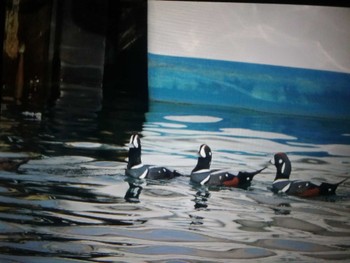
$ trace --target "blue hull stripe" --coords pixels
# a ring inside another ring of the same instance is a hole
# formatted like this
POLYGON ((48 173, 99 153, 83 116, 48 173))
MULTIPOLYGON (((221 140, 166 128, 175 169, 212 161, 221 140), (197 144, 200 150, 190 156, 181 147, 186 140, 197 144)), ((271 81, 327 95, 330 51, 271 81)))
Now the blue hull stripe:
POLYGON ((314 116, 350 118, 350 74, 317 70, 267 65, 193 58, 177 57, 149 54, 149 96, 151 100, 181 103, 213 105, 246 108, 261 111, 314 116))

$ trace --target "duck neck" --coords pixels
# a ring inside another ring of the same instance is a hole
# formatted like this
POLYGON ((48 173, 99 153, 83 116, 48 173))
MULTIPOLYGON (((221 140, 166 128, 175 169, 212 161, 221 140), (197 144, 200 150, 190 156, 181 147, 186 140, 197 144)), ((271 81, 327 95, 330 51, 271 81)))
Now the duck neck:
POLYGON ((274 181, 282 179, 289 179, 289 175, 282 173, 279 171, 277 171, 274 181))
POLYGON ((192 169, 192 173, 200 170, 206 169, 210 169, 210 164, 211 160, 206 159, 208 158, 203 158, 199 157, 197 163, 197 164, 193 170, 192 169))
POLYGON ((284 179, 289 179, 290 177, 290 176, 292 169, 291 165, 288 161, 284 166, 280 167, 277 167, 277 171, 276 173, 275 180, 284 179))
POLYGON ((138 165, 142 163, 141 160, 141 148, 131 148, 129 149, 128 158, 128 163, 127 167, 128 169, 136 165, 138 165))

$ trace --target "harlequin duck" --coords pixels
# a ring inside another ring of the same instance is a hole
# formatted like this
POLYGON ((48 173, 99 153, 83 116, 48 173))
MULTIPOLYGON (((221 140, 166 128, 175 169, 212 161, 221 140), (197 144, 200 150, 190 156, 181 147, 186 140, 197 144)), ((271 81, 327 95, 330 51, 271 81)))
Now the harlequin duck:
POLYGON ((265 167, 257 171, 251 172, 240 171, 236 174, 231 173, 221 170, 211 170, 210 168, 212 157, 212 153, 210 148, 207 144, 202 144, 199 149, 198 153, 199 157, 198 158, 197 164, 191 173, 191 181, 198 183, 202 185, 221 186, 236 187, 245 189, 250 186, 253 177, 262 171, 267 168, 265 167))
POLYGON ((8 171, 10 172, 17 171, 20 165, 27 163, 30 159, 31 158, 18 159, 4 158, 0 158, 0 170, 8 171))
POLYGON ((275 165, 277 170, 275 178, 272 187, 272 191, 276 193, 283 193, 296 196, 303 197, 311 197, 323 195, 334 195, 338 186, 342 183, 348 179, 341 180, 341 182, 332 184, 323 182, 319 185, 318 185, 308 181, 293 180, 289 180, 292 169, 291 163, 288 157, 285 153, 276 153, 273 158, 270 162, 275 165))
POLYGON ((141 159, 141 142, 140 138, 138 134, 133 134, 130 139, 129 148, 127 170, 126 168, 125 174, 134 178, 145 179, 145 178, 150 179, 170 179, 176 176, 182 175, 176 171, 171 171, 164 167, 155 166, 142 164, 141 159))

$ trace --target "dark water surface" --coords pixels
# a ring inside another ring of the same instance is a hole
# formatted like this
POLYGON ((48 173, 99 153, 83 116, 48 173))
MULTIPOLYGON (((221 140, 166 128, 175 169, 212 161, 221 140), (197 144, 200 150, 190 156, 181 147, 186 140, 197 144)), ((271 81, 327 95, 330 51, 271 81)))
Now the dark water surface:
POLYGON ((173 168, 188 175, 196 163, 196 152, 202 143, 208 144, 213 150, 212 168, 230 169, 234 171, 258 169, 266 165, 275 152, 283 151, 288 153, 293 165, 293 178, 320 181, 336 182, 350 176, 350 121, 268 114, 234 109, 155 103, 151 103, 149 111, 119 110, 85 114, 54 111, 45 113, 40 120, 28 117, 19 112, 4 112, 0 125, 0 157, 38 156, 20 167, 19 173, 0 171, 0 262, 225 262, 307 262, 347 262, 350 258, 350 181, 339 187, 337 196, 327 198, 307 199, 274 195, 269 190, 276 170, 271 166, 255 178, 249 190, 221 188, 209 189, 192 185, 187 177, 181 177, 168 181, 134 181, 124 176, 128 142, 131 132, 138 131, 142 136, 143 162, 173 168))

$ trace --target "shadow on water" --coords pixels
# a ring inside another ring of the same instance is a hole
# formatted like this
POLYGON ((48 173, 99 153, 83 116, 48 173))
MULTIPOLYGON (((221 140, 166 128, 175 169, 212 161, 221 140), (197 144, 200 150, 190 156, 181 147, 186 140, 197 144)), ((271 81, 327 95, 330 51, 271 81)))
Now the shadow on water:
POLYGON ((44 113, 40 113, 24 112, 17 108, 4 112, 1 119, 2 127, 1 140, 14 151, 26 151, 37 152, 41 154, 56 155, 60 155, 64 154, 71 155, 88 154, 95 158, 110 159, 116 158, 114 153, 128 139, 130 131, 140 132, 145 121, 145 116, 146 110, 142 103, 134 108, 134 104, 126 105, 119 105, 117 101, 117 105, 109 105, 98 112, 82 110, 78 106, 62 108, 50 108, 44 113), (92 151, 86 151, 87 148, 92 151))
POLYGON ((233 170, 253 170, 265 166, 276 151, 288 152, 293 164, 293 178, 333 182, 347 177, 350 166, 350 128, 349 121, 270 114, 234 109, 160 103, 151 103, 148 112, 136 107, 117 105, 111 109, 85 115, 81 113, 71 114, 53 109, 36 118, 14 111, 5 112, 1 118, 0 157, 21 158, 30 156, 34 158, 14 172, 0 171, 0 262, 47 262, 49 257, 51 262, 223 262, 246 259, 262 262, 278 262, 282 261, 307 262, 335 260, 345 263, 350 256, 349 240, 350 234, 350 182, 339 186, 338 195, 327 199, 306 199, 276 195, 269 190, 275 171, 272 166, 256 176, 248 189, 210 188, 193 185, 186 176, 164 181, 147 181, 130 179, 124 176, 127 154, 127 143, 132 132, 139 132, 142 138, 142 159, 144 163, 162 165, 178 170, 187 176, 195 165, 199 145, 205 143, 211 146, 213 153, 212 167, 233 170))

